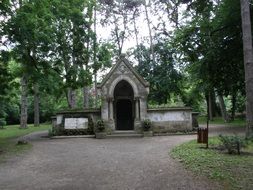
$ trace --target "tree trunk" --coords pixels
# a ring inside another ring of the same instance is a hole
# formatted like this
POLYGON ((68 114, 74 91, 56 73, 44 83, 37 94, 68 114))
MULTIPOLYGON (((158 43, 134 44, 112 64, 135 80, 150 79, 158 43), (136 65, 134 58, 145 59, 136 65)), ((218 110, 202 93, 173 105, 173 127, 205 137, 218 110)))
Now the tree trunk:
POLYGON ((34 126, 37 127, 40 125, 40 120, 39 105, 39 87, 37 83, 35 83, 34 86, 34 126))
POLYGON ((211 100, 212 108, 211 106, 212 112, 212 116, 215 117, 219 115, 218 112, 218 105, 216 103, 216 96, 213 90, 212 89, 211 96, 211 100))
POLYGON ((211 121, 213 121, 213 107, 211 94, 209 91, 208 98, 208 105, 209 119, 211 121))
POLYGON ((76 108, 76 93, 75 92, 72 88, 68 88, 68 89, 67 95, 68 105, 70 109, 76 108))
POLYGON ((84 97, 83 101, 83 105, 84 109, 90 108, 89 107, 89 87, 87 86, 86 85, 83 89, 83 97, 84 97))
MULTIPOLYGON (((92 37, 91 38, 92 34, 92 31, 91 26, 93 22, 92 13, 92 7, 88 7, 91 9, 89 10, 88 8, 88 12, 90 12, 89 16, 88 29, 88 36, 90 36, 87 41, 86 45, 86 49, 89 50, 90 48, 92 37)), ((89 98, 88 89, 87 89, 89 84, 84 84, 83 89, 83 108, 88 108, 89 106, 89 98)), ((90 58, 89 53, 87 53, 85 58, 84 67, 85 65, 85 70, 88 71, 88 65, 90 58)), ((95 55, 93 54, 93 56, 97 56, 95 55)), ((97 25, 93 26, 96 27, 96 26, 97 25)), ((84 69, 82 68, 81 68, 79 69, 84 69)), ((93 48, 95 48, 94 46, 93 48)), ((96 28, 95 29, 96 31, 96 28)), ((94 44, 94 41, 93 42, 94 44)))
POLYGON ((226 108, 223 97, 221 96, 223 95, 218 95, 218 98, 221 111, 222 117, 225 122, 228 122, 229 121, 227 113, 226 108))
POLYGON ((27 78, 25 74, 23 74, 23 75, 20 82, 21 82, 21 105, 20 122, 20 128, 27 128, 27 121, 28 117, 27 110, 28 105, 27 104, 27 78))
POLYGON ((117 18, 114 14, 114 21, 113 19, 114 27, 114 31, 116 43, 118 47, 116 48, 118 48, 117 53, 118 51, 117 55, 119 58, 122 53, 123 46, 125 38, 125 33, 126 31, 125 30, 127 22, 126 24, 126 19, 127 18, 123 17, 123 25, 124 31, 120 31, 119 26, 117 20, 117 18))
POLYGON ((232 122, 235 118, 235 114, 236 104, 236 93, 233 93, 232 96, 232 104, 231 117, 232 122))
POLYGON ((147 6, 147 4, 146 0, 144 1, 145 3, 144 5, 146 18, 149 32, 150 44, 151 60, 152 64, 154 60, 154 53, 153 40, 151 28, 150 23, 151 23, 149 17, 148 10, 148 6, 150 6, 150 0, 147 6))
MULTIPOLYGON (((96 67, 97 61, 97 35, 96 30, 97 32, 96 27, 97 16, 97 12, 96 8, 97 8, 96 4, 96 0, 95 0, 94 13, 94 32, 95 34, 93 48, 93 62, 96 67)), ((95 70, 94 73, 94 80, 95 96, 94 107, 97 107, 98 101, 98 95, 97 91, 98 93, 97 86, 97 70, 95 70)))
POLYGON ((241 17, 242 23, 243 41, 244 61, 245 75, 246 95, 246 136, 249 137, 253 135, 253 57, 252 38, 251 25, 250 14, 249 1, 247 0, 241 0, 241 17))
POLYGON ((140 56, 139 47, 138 32, 136 24, 136 13, 137 9, 135 9, 133 16, 134 30, 136 43, 137 49, 137 56, 138 64, 140 64, 140 56))
POLYGON ((95 108, 97 108, 98 104, 98 96, 97 83, 97 73, 95 73, 94 76, 95 90, 95 106, 94 104, 95 108))

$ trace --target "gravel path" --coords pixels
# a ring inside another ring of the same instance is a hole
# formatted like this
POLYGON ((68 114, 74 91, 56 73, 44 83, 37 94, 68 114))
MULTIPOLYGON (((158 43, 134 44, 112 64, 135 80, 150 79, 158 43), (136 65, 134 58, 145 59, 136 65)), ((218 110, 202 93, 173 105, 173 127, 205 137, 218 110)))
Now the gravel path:
MULTIPOLYGON (((168 153, 175 146, 191 139, 196 139, 196 135, 169 136, 145 138, 126 138, 102 139, 104 140, 82 138, 74 139, 56 139, 52 140, 39 137, 46 133, 35 133, 27 137, 32 141, 33 147, 31 151, 18 157, 9 159, 7 162, 0 165, 0 190, 7 190, 11 189, 15 190, 58 189, 65 190, 78 189, 87 190, 91 189, 126 190, 141 189, 164 190, 185 189, 189 190, 220 189, 219 185, 212 183, 206 179, 194 176, 191 172, 187 171, 178 161, 172 159, 168 153)), ((223 129, 221 126, 216 129, 223 129)))

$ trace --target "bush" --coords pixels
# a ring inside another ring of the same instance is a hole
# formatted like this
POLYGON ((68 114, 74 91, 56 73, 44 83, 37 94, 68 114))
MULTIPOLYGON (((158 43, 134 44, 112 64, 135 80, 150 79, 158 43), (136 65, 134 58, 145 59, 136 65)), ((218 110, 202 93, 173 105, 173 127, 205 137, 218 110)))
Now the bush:
POLYGON ((105 129, 105 124, 103 120, 98 120, 96 123, 96 132, 103 132, 105 129))
POLYGON ((63 131, 63 135, 69 136, 76 135, 88 135, 87 129, 66 129, 63 131))
POLYGON ((0 118, 0 129, 4 129, 3 128, 6 124, 6 122, 4 118, 0 118))
POLYGON ((142 124, 144 132, 145 131, 149 131, 150 130, 152 126, 152 122, 148 119, 144 119, 146 120, 143 120, 142 124))
POLYGON ((52 129, 48 129, 48 137, 51 137, 55 135, 56 134, 54 134, 52 129))
POLYGON ((247 143, 247 141, 241 137, 237 136, 238 135, 231 136, 227 136, 219 135, 219 138, 221 142, 222 142, 224 146, 228 151, 229 155, 230 154, 236 153, 240 155, 241 151, 241 147, 242 148, 246 147, 247 143))
POLYGON ((94 123, 92 118, 89 118, 88 125, 87 133, 90 135, 93 135, 94 133, 94 123))

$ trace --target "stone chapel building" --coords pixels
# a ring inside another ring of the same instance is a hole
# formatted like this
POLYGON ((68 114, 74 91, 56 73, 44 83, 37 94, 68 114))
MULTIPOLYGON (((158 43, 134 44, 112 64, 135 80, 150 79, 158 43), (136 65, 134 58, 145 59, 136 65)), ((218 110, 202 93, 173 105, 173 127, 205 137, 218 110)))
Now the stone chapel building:
POLYGON ((140 127, 141 120, 147 119, 147 97, 149 93, 149 83, 142 78, 135 70, 129 62, 123 57, 115 64, 99 86, 101 93, 102 100, 101 113, 101 118, 108 123, 113 130, 135 130, 137 131, 140 127))
POLYGON ((140 76, 125 57, 121 56, 118 60, 116 64, 112 67, 110 71, 98 86, 101 97, 101 107, 97 109, 92 109, 77 111, 65 111, 57 113, 54 125, 56 127, 62 127, 69 130, 74 129, 85 129, 88 125, 88 117, 93 119, 94 121, 101 119, 105 122, 108 133, 115 131, 134 131, 141 134, 141 124, 143 120, 148 119, 152 121, 154 133, 175 132, 180 131, 188 131, 192 130, 192 112, 191 108, 185 107, 162 108, 154 109, 149 109, 147 103, 149 91, 149 83, 140 76))

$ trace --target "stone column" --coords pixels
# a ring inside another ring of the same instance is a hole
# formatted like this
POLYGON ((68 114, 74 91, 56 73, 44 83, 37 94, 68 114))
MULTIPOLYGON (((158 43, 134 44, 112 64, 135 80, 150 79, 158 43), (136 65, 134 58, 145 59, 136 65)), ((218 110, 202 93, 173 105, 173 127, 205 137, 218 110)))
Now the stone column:
POLYGON ((141 128, 140 113, 140 97, 135 97, 135 115, 134 126, 134 130, 138 132, 140 132, 141 128))
POLYGON ((107 125, 109 126, 109 130, 115 130, 115 125, 113 115, 113 99, 114 101, 113 97, 109 97, 107 98, 108 112, 108 116, 107 125))
POLYGON ((110 97, 108 100, 109 108, 109 120, 113 120, 113 98, 110 97))
POLYGON ((101 113, 101 119, 103 119, 105 121, 109 119, 108 117, 109 115, 109 107, 108 100, 107 99, 102 97, 101 113))
POLYGON ((135 111, 136 115, 135 116, 135 120, 140 120, 140 118, 139 111, 140 113, 139 108, 139 97, 136 97, 135 100, 135 111))
POLYGON ((142 99, 141 97, 139 101, 140 103, 140 119, 142 120, 147 118, 147 99, 142 97, 142 99))

